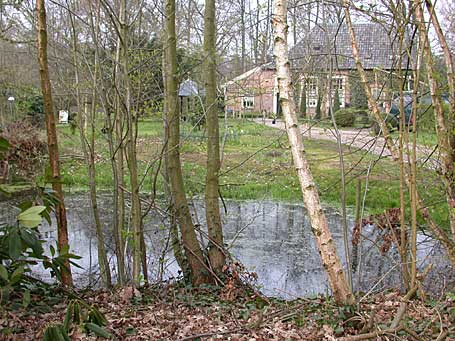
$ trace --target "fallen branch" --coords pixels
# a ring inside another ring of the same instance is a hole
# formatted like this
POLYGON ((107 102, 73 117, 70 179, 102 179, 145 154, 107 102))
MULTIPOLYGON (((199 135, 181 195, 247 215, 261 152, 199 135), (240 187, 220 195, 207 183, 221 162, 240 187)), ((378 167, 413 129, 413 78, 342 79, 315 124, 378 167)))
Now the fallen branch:
POLYGON ((390 328, 382 330, 380 330, 368 333, 350 336, 344 337, 339 340, 341 341, 351 341, 364 340, 376 338, 384 335, 391 334, 395 334, 399 332, 404 330, 404 326, 400 326, 396 328, 390 328))
POLYGON ((217 331, 213 332, 209 332, 191 335, 183 338, 178 339, 178 341, 182 341, 198 339, 204 337, 208 337, 216 335, 224 335, 237 333, 246 334, 247 332, 246 330, 242 329, 238 329, 236 330, 232 330, 221 332, 217 331))

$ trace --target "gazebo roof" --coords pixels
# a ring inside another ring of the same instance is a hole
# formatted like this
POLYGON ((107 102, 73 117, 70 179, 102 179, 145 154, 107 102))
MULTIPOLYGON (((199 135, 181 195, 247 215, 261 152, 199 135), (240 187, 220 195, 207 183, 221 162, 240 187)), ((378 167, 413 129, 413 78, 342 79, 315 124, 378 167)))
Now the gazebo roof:
POLYGON ((180 84, 178 94, 179 97, 190 97, 197 96, 201 95, 201 94, 198 88, 198 84, 194 81, 190 79, 187 79, 180 84))

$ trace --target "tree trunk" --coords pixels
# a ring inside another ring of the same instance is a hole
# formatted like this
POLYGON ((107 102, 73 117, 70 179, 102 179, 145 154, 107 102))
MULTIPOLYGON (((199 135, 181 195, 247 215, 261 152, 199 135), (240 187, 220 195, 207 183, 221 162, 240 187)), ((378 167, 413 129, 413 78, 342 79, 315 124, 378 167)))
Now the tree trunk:
MULTIPOLYGON (((126 0, 121 1, 120 21, 121 49, 120 60, 121 58, 122 76, 124 91, 123 108, 124 108, 127 127, 127 144, 126 149, 127 155, 127 163, 130 176, 131 200, 131 223, 133 234, 133 282, 139 286, 139 278, 141 270, 142 256, 143 252, 142 231, 141 203, 140 202, 137 164, 136 145, 137 119, 137 113, 132 109, 131 100, 131 89, 129 71, 129 27, 127 23, 127 17, 126 0)), ((143 277, 146 277, 146 272, 143 277)))
MULTIPOLYGON (((172 249, 176 260, 183 273, 184 278, 190 278, 190 273, 187 262, 186 262, 181 241, 179 235, 178 230, 176 213, 174 201, 172 197, 172 192, 170 188, 170 181, 168 171, 168 159, 169 151, 168 146, 169 128, 168 123, 166 118, 168 114, 167 105, 167 100, 165 95, 163 105, 164 140, 163 142, 165 146, 163 157, 163 162, 164 166, 162 170, 164 186, 164 190, 167 197, 170 217, 170 233, 172 249)), ((166 45, 163 43, 162 70, 166 70, 166 45)), ((166 85, 167 83, 166 72, 162 72, 163 80, 164 93, 167 94, 167 89, 166 85)))
MULTIPOLYGON (((342 3, 344 8, 346 24, 347 24, 351 39, 352 50, 355 63, 368 100, 369 105, 373 114, 373 118, 376 120, 380 127, 388 149, 394 161, 399 162, 399 152, 390 136, 390 133, 388 128, 381 116, 380 110, 372 94, 366 75, 365 71, 360 60, 355 33, 353 29, 352 21, 350 15, 349 5, 347 0, 343 0, 342 3)), ((433 234, 444 246, 448 254, 448 257, 453 265, 455 263, 455 244, 441 227, 437 225, 431 217, 428 208, 422 200, 417 192, 415 192, 416 202, 420 212, 428 227, 433 234)), ((405 177, 407 186, 410 187, 410 173, 405 168, 405 177)))
POLYGON ((246 71, 246 38, 245 17, 245 1, 247 0, 240 0, 240 8, 241 14, 240 12, 241 24, 241 63, 242 73, 246 71))
POLYGON ((420 40, 423 45, 424 56, 427 70, 427 74, 435 117, 436 123, 436 129, 438 140, 438 145, 442 160, 441 165, 441 169, 446 189, 446 195, 449 211, 450 225, 452 234, 455 238, 455 152, 454 131, 453 133, 455 102, 454 98, 455 85, 451 55, 433 8, 427 1, 427 6, 430 12, 432 22, 438 36, 439 41, 443 50, 446 62, 450 98, 449 119, 446 121, 444 109, 440 94, 440 87, 435 76, 437 73, 434 67, 434 62, 433 57, 429 43, 428 35, 423 12, 420 2, 414 0, 416 19, 420 40))
MULTIPOLYGON (((59 201, 56 205, 55 212, 57 222, 58 236, 58 247, 59 251, 69 247, 66 212, 62 187, 60 172, 58 144, 56 121, 53 105, 51 86, 49 75, 47 53, 47 32, 45 0, 36 0, 36 10, 38 17, 37 23, 38 27, 38 57, 41 86, 44 102, 45 119, 47 134, 48 150, 51 174, 52 187, 59 201)), ((64 263, 66 268, 62 272, 62 284, 66 286, 72 286, 73 282, 69 260, 64 263)))
MULTIPOLYGON (((79 117, 79 130, 82 149, 86 163, 89 180, 90 194, 92 213, 94 218, 97 241, 98 261, 102 280, 104 285, 109 288, 112 285, 109 264, 104 245, 104 240, 97 202, 95 159, 95 121, 94 117, 96 109, 96 94, 98 67, 99 58, 95 49, 95 62, 93 74, 93 83, 92 106, 90 115, 91 127, 91 135, 89 144, 83 125, 83 119, 81 113, 83 105, 81 100, 79 76, 79 62, 77 56, 78 50, 76 28, 72 12, 69 13, 72 31, 73 57, 75 77, 76 95, 79 117)), ((91 16, 90 21, 93 28, 93 21, 91 16)), ((88 117, 86 111, 84 116, 88 117)))
POLYGON ((204 29, 205 85, 206 95, 205 101, 206 111, 206 118, 208 138, 207 143, 207 165, 205 199, 206 219, 207 223, 209 240, 209 249, 208 254, 211 266, 214 271, 221 271, 225 261, 225 255, 223 249, 223 237, 219 203, 219 183, 220 161, 219 130, 216 79, 216 35, 215 12, 215 0, 205 0, 204 29))
POLYGON ((116 82, 114 86, 116 87, 117 91, 115 95, 115 107, 116 115, 113 124, 113 129, 115 132, 116 147, 111 151, 112 167, 116 169, 115 173, 118 177, 114 178, 116 186, 114 190, 114 207, 116 215, 117 232, 116 237, 119 243, 117 248, 120 249, 123 261, 123 273, 126 278, 125 262, 123 255, 124 254, 125 242, 123 237, 123 233, 125 230, 125 195, 124 190, 125 182, 124 180, 125 176, 124 159, 125 151, 123 133, 124 118, 122 105, 120 96, 121 80, 120 62, 121 56, 121 40, 119 36, 117 40, 116 59, 116 65, 114 69, 116 82))
POLYGON ((175 23, 175 0, 166 0, 165 12, 166 18, 167 47, 166 50, 166 95, 167 123, 169 127, 168 146, 168 172, 170 180, 171 190, 181 234, 182 242, 191 273, 191 281, 195 286, 208 282, 209 278, 205 272, 203 254, 196 236, 195 230, 189 209, 185 192, 181 167, 180 156, 180 119, 178 95, 176 42, 175 23))
POLYGON ((275 0, 274 13, 272 22, 274 29, 274 52, 276 60, 278 83, 282 110, 286 123, 286 128, 291 147, 294 162, 300 183, 304 201, 310 220, 313 232, 315 236, 318 248, 323 264, 326 269, 335 300, 340 304, 354 304, 354 297, 345 277, 341 262, 337 254, 336 248, 330 233, 327 220, 322 208, 316 186, 306 158, 303 142, 298 126, 297 118, 295 112, 295 105, 292 93, 292 87, 287 42, 287 37, 288 33, 286 0, 275 0))

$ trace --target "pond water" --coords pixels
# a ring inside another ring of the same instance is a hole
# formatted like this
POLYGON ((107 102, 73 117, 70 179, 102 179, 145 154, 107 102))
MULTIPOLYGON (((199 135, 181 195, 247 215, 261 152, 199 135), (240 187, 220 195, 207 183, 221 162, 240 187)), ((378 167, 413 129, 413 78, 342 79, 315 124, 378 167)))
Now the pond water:
MULTIPOLYGON (((234 258, 244 264, 248 270, 256 272, 258 276, 257 283, 264 294, 290 299, 302 296, 328 293, 329 289, 326 277, 304 207, 299 205, 267 201, 226 201, 226 210, 223 214, 225 242, 234 258)), ((360 263, 353 275, 355 289, 363 291, 378 291, 388 287, 400 287, 400 269, 397 252, 393 247, 384 255, 379 251, 382 243, 382 232, 373 226, 368 225, 363 228, 359 259, 360 263)), ((96 286, 99 280, 97 263, 96 238, 88 195, 70 195, 66 198, 70 244, 72 252, 83 257, 77 262, 83 269, 73 268, 76 283, 80 286, 96 286)), ((169 234, 166 218, 152 212, 146 217, 144 226, 147 249, 149 276, 151 281, 164 280, 178 276, 179 269, 174 259, 171 251, 166 251, 169 234)), ((435 292, 443 288, 451 278, 446 277, 453 272, 437 242, 425 235, 419 234, 418 260, 420 269, 431 262, 434 266, 426 281, 435 292)), ((112 202, 110 196, 102 195, 99 199, 99 205, 106 236, 105 240, 113 274, 115 275, 114 239, 111 232, 112 202)), ((333 209, 326 208, 329 225, 341 259, 345 260, 340 213, 333 209)), ((56 227, 43 224, 40 228, 43 238, 48 246, 56 243, 56 227)), ((204 227, 204 210, 202 201, 196 200, 192 202, 193 220, 204 227)), ((0 207, 0 213, 4 221, 13 219, 15 213, 8 204, 2 203, 0 207)), ((34 270, 47 281, 46 273, 39 269, 34 270)), ((348 224, 352 229, 353 219, 349 218, 348 224)))

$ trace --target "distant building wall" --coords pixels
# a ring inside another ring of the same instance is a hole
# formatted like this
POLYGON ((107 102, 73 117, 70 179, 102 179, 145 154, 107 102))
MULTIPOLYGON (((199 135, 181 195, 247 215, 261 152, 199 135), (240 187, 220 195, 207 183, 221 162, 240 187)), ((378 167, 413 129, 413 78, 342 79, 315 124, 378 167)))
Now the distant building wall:
MULTIPOLYGON (((226 109, 228 113, 237 114, 252 112, 259 113, 276 114, 278 110, 278 94, 275 68, 266 66, 257 67, 235 78, 231 81, 225 84, 225 97, 226 109)), ((323 118, 327 117, 329 104, 327 93, 328 93, 328 76, 324 73, 312 74, 314 73, 302 73, 295 81, 301 85, 294 90, 301 92, 295 96, 296 102, 296 111, 300 113, 302 106, 302 89, 306 90, 306 114, 313 117, 316 111, 318 98, 321 102, 321 114, 323 118)), ((340 101, 340 108, 351 107, 352 94, 350 86, 350 77, 358 77, 356 71, 350 70, 335 70, 332 75, 332 99, 335 94, 335 89, 337 88, 340 101)), ((367 73, 372 91, 377 97, 379 101, 385 103, 390 100, 391 89, 388 86, 390 82, 385 76, 372 70, 367 70, 367 73)))
POLYGON ((274 105, 274 94, 276 97, 275 76, 275 70, 266 68, 256 67, 250 74, 246 74, 244 78, 241 79, 242 75, 232 81, 227 83, 225 92, 226 110, 233 113, 250 112, 255 112, 259 113, 264 112, 271 113, 275 112, 274 105))

